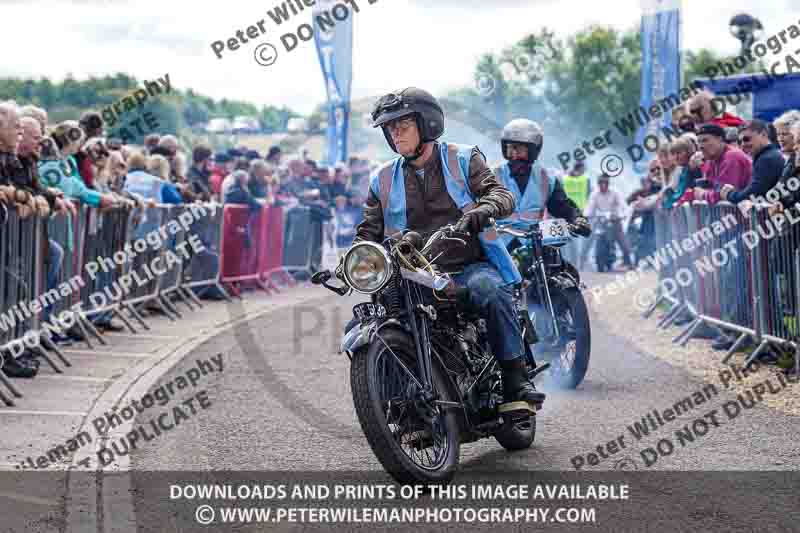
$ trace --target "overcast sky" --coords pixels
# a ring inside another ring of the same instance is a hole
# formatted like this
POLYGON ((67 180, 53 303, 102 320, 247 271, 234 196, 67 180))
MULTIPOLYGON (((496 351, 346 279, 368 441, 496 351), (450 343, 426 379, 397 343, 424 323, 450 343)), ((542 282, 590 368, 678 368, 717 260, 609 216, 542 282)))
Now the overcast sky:
MULTIPOLYGON (((259 104, 286 105, 305 114, 324 99, 325 94, 313 39, 286 53, 279 40, 282 34, 311 19, 309 9, 278 27, 267 16, 267 11, 282 3, 277 0, 228 0, 203 3, 192 0, 71 0, 51 1, 29 0, 2 0, 4 25, 0 38, 5 42, 0 76, 63 78, 69 72, 78 78, 124 71, 144 80, 169 74, 172 84, 182 89, 192 88, 211 97, 240 99, 259 104), (226 39, 264 18, 267 34, 240 46, 237 51, 224 50, 222 60, 213 55, 210 43, 226 39), (271 42, 280 53, 274 65, 261 67, 253 59, 254 48, 261 42, 271 42)), ((372 0, 354 0, 362 10, 355 16, 353 98, 372 96, 409 85, 421 86, 439 95, 452 88, 471 84, 474 65, 481 53, 500 50, 527 34, 546 26, 563 37, 594 23, 625 29, 639 25, 639 0, 615 0, 611 3, 594 0, 372 0)), ((684 49, 711 48, 723 54, 738 51, 738 42, 728 34, 727 22, 734 13, 746 11, 761 19, 770 35, 800 20, 800 9, 793 0, 754 1, 750 0, 684 0, 684 49)))

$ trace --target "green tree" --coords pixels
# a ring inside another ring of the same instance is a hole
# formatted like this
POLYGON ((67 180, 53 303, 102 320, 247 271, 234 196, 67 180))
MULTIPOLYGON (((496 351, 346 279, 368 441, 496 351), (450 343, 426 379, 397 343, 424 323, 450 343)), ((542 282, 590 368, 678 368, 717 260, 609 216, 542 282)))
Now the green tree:
POLYGON ((736 75, 758 73, 762 72, 764 67, 763 60, 753 63, 747 63, 743 69, 736 69, 733 63, 734 57, 728 57, 720 56, 708 49, 702 49, 696 52, 686 51, 684 58, 684 85, 688 85, 695 80, 700 78, 705 79, 709 78, 709 72, 718 72, 717 76, 722 77, 726 73, 718 67, 722 63, 730 63, 732 75, 736 75))
POLYGON ((641 70, 641 51, 639 34, 634 31, 621 32, 616 29, 596 26, 583 31, 568 39, 563 48, 564 52, 547 64, 545 98, 554 112, 555 125, 572 133, 575 141, 592 137, 606 129, 617 119, 639 105, 641 70))
MULTIPOLYGON (((77 118, 88 109, 101 110, 129 95, 136 89, 141 87, 137 79, 121 72, 111 75, 79 81, 70 74, 60 83, 55 83, 46 78, 39 80, 28 79, 0 78, 0 100, 12 99, 21 105, 32 104, 41 106, 47 109, 51 123, 77 118)), ((180 133, 216 117, 234 118, 239 115, 258 117, 268 132, 284 131, 289 118, 301 115, 285 107, 264 106, 260 108, 248 102, 224 99, 220 102, 189 89, 184 92, 173 89, 170 94, 151 98, 144 107, 122 117, 122 122, 113 126, 112 130, 122 127, 126 122, 140 116, 142 111, 148 110, 155 115, 159 124, 158 131, 162 133, 180 133)))

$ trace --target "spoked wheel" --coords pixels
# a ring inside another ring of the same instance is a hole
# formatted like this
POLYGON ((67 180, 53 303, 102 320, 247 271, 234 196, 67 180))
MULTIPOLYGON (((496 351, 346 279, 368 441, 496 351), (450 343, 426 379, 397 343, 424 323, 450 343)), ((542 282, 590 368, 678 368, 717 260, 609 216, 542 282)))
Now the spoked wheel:
POLYGON ((428 484, 447 483, 452 477, 458 464, 459 450, 459 433, 454 408, 441 403, 458 401, 449 397, 443 376, 437 365, 433 365, 432 373, 434 389, 432 396, 426 395, 412 375, 417 376, 415 352, 412 341, 406 334, 390 330, 381 333, 384 343, 378 338, 366 349, 354 354, 351 369, 351 385, 355 408, 362 428, 373 451, 388 473, 401 483, 428 484))
MULTIPOLYGON (((567 389, 574 389, 582 382, 588 369, 591 342, 590 327, 587 308, 580 292, 576 289, 568 289, 560 293, 552 293, 554 308, 560 336, 558 343, 554 346, 545 346, 541 344, 533 345, 532 349, 535 355, 541 356, 550 363, 549 375, 551 380, 560 388, 567 389)), ((549 321, 549 314, 545 319, 549 321)))

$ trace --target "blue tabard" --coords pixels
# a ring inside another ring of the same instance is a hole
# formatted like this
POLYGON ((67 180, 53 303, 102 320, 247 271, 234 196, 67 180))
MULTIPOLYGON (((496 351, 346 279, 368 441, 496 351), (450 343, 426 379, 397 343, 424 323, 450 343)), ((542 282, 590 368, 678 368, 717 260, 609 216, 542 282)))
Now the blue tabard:
MULTIPOLYGON (((384 235, 390 235, 407 229, 405 180, 402 168, 403 157, 399 157, 382 166, 370 179, 370 188, 380 200, 383 212, 384 224, 384 235)), ((465 213, 475 207, 474 199, 468 185, 469 167, 473 146, 440 143, 440 154, 444 179, 448 193, 458 208, 465 213)), ((494 229, 487 229, 479 234, 479 239, 490 262, 498 271, 507 284, 519 283, 522 279, 505 245, 494 229)))

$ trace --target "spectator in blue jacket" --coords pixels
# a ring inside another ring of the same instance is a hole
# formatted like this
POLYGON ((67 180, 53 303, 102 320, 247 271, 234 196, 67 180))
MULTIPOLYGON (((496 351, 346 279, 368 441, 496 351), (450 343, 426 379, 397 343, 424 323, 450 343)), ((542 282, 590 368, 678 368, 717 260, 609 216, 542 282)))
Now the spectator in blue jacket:
POLYGON ((143 153, 139 151, 133 151, 129 157, 127 162, 129 171, 125 183, 125 191, 137 194, 141 196, 146 200, 152 199, 159 204, 178 204, 183 203, 182 198, 175 185, 169 182, 150 174, 146 171, 147 163, 147 159, 143 153))

